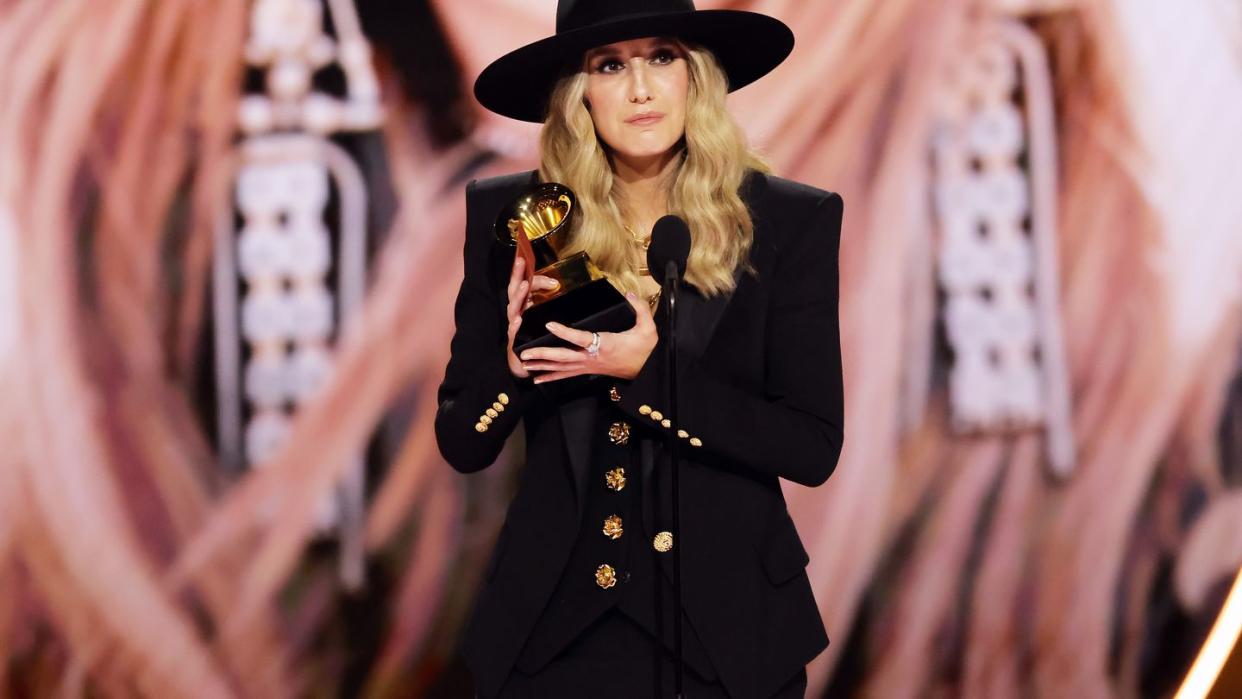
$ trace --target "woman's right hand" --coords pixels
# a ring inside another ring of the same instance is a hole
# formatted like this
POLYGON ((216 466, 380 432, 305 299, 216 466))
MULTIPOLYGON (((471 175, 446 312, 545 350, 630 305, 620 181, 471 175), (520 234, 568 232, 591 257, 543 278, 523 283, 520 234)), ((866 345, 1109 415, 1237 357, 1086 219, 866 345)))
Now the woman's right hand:
POLYGON ((531 373, 522 367, 522 363, 514 353, 514 339, 522 320, 522 312, 533 304, 529 297, 532 282, 536 290, 554 290, 560 286, 558 281, 543 275, 534 275, 529 284, 524 277, 524 259, 516 254, 507 290, 508 295, 507 316, 507 361, 510 372, 517 378, 528 378, 531 373))

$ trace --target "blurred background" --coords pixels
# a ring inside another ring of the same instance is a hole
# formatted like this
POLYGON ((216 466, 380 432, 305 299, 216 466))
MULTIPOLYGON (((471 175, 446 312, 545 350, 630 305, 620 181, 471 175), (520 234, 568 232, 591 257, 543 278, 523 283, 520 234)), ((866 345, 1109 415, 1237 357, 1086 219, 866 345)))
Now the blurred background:
MULTIPOLYGON (((469 87, 492 58, 553 32, 554 0, 0 0, 0 587, 0 694, 10 696, 473 697, 472 681, 454 651, 524 457, 520 432, 493 468, 461 477, 440 460, 431 429, 460 277, 467 181, 537 166, 537 128, 483 112, 469 87)), ((809 573, 832 645, 810 668, 809 697, 1165 697, 1175 693, 1216 628, 1186 695, 1242 696, 1242 658, 1226 660, 1242 617, 1242 363, 1242 5, 1235 0, 740 0, 697 4, 767 12, 793 27, 798 46, 774 74, 730 97, 734 114, 780 175, 842 193, 846 206, 840 265, 847 410, 846 450, 832 479, 816 490, 786 484, 787 501, 811 556, 809 573)))

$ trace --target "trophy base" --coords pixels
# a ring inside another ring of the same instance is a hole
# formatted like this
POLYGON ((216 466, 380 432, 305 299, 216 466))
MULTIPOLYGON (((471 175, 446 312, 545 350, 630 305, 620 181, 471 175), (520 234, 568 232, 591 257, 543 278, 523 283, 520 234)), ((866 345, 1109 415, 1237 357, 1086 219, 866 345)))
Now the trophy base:
MULTIPOLYGON (((633 308, 621 293, 605 278, 599 278, 577 287, 570 293, 561 294, 529 308, 523 314, 523 321, 514 340, 515 353, 520 355, 523 350, 539 347, 565 347, 575 349, 582 349, 546 331, 546 322, 555 322, 577 329, 595 332, 623 332, 632 328, 637 320, 633 308)), ((538 386, 551 396, 566 395, 582 389, 596 378, 592 375, 559 380, 538 386)))
POLYGON ((535 347, 556 346, 573 348, 577 346, 546 331, 546 323, 555 322, 577 329, 599 332, 622 332, 633 327, 636 317, 631 305, 607 279, 599 279, 580 287, 571 294, 561 295, 526 309, 523 314, 523 320, 514 342, 516 352, 535 347))

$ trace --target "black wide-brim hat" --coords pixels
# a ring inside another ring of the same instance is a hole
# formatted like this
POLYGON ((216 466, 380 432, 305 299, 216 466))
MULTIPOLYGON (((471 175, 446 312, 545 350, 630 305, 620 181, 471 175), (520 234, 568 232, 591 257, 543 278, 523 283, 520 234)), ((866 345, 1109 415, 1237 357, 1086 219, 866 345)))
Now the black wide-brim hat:
POLYGON ((490 111, 522 121, 544 122, 548 99, 558 78, 577 69, 586 50, 610 43, 652 36, 670 36, 704 46, 716 56, 727 76, 730 93, 757 80, 779 65, 792 51, 795 36, 786 24, 772 17, 754 12, 731 10, 696 10, 692 0, 559 0, 555 34, 504 55, 486 67, 475 82, 474 93, 479 102, 490 111))

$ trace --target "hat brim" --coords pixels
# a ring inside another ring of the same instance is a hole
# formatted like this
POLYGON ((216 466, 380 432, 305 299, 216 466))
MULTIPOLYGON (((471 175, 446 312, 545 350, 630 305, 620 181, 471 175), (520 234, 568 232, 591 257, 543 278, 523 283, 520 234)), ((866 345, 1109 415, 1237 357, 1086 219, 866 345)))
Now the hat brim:
POLYGON ((514 50, 494 61, 483 70, 474 84, 474 96, 486 109, 517 120, 540 123, 544 121, 548 98, 556 81, 570 65, 589 49, 610 43, 651 36, 671 36, 705 46, 716 56, 728 78, 728 90, 732 92, 761 78, 781 63, 793 50, 794 36, 789 27, 779 20, 759 13, 735 10, 698 10, 633 16, 560 33, 514 50))

